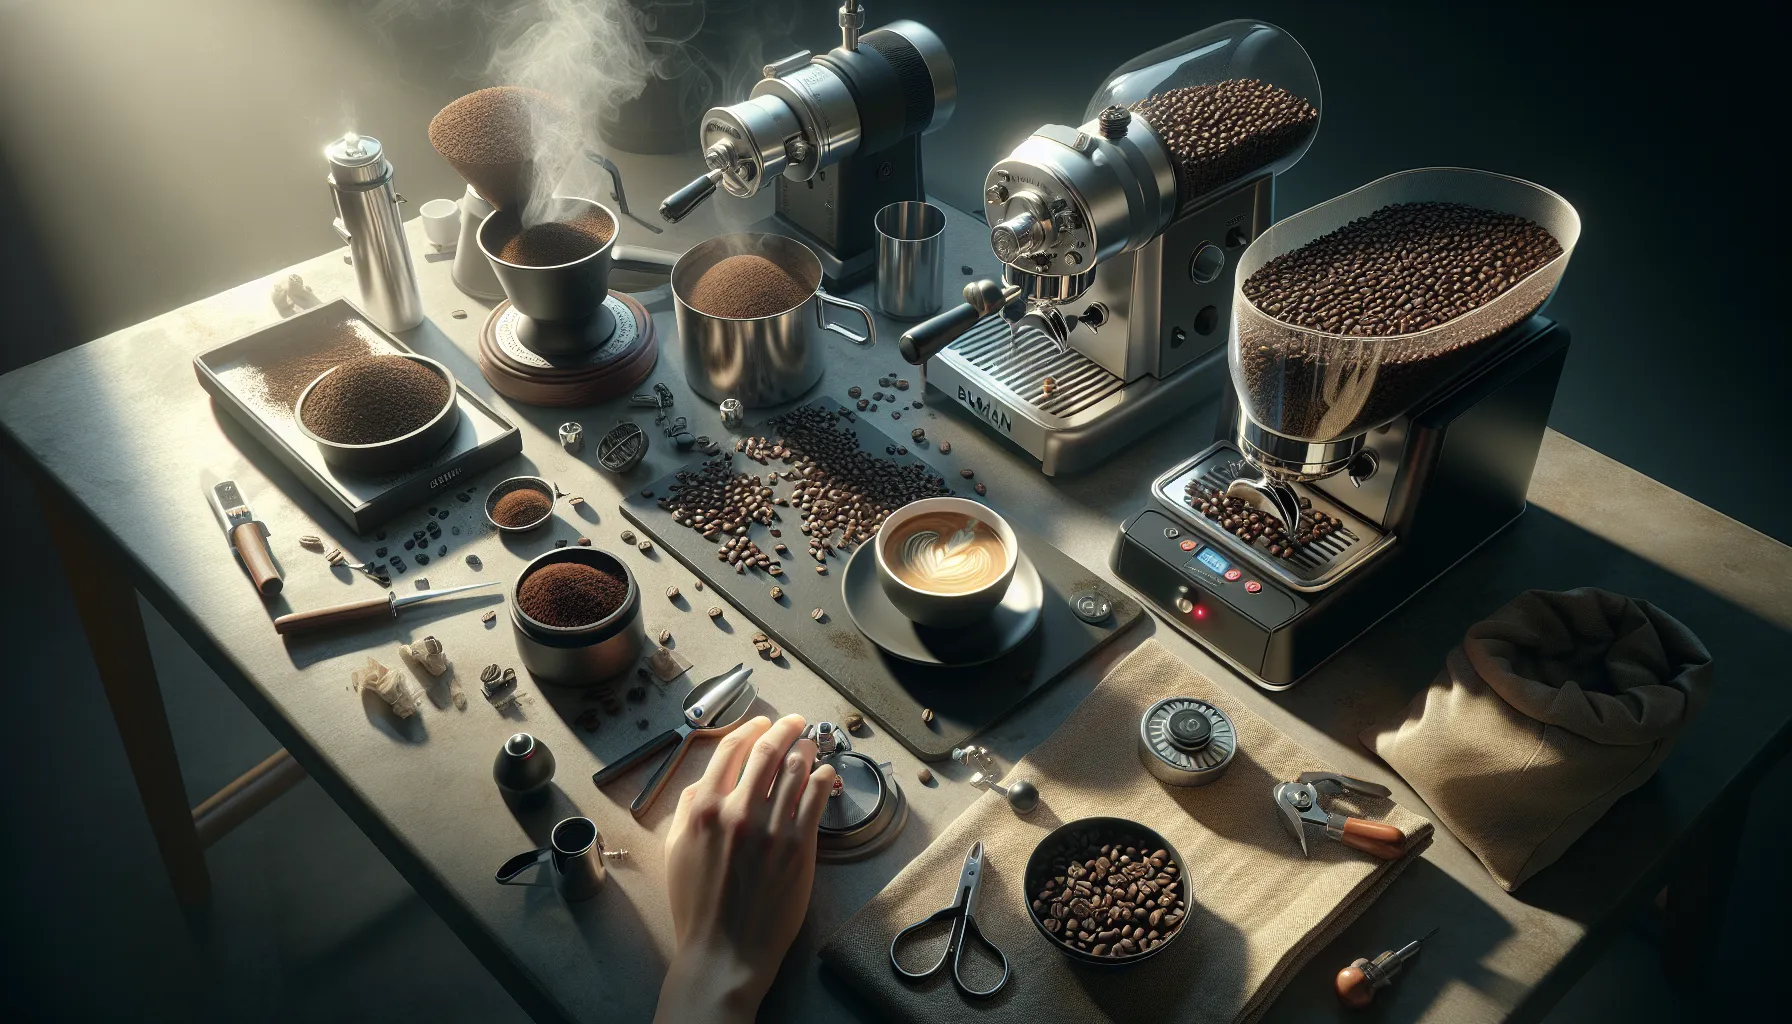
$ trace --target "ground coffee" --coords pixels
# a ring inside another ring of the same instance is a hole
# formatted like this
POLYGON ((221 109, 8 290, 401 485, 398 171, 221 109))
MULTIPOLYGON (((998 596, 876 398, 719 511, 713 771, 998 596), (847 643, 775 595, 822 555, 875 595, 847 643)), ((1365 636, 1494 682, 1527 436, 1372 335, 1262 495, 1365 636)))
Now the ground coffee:
POLYGON ((582 213, 570 219, 546 222, 523 228, 511 213, 498 214, 504 227, 494 225, 493 230, 506 239, 499 248, 497 255, 506 262, 523 266, 540 267, 558 266, 590 256, 610 241, 615 231, 614 220, 593 207, 581 206, 582 213))
POLYGON ((304 389, 328 369, 356 358, 391 348, 376 329, 358 318, 348 318, 321 328, 322 339, 315 347, 301 348, 301 339, 284 339, 276 344, 263 346, 242 361, 220 371, 220 376, 233 391, 255 406, 264 415, 285 422, 294 419, 296 401, 304 389))
POLYGON ((772 260, 756 254, 740 254, 723 259, 707 270, 698 278, 686 299, 689 305, 701 312, 713 316, 742 319, 772 316, 792 308, 807 300, 813 292, 796 275, 772 260))
POLYGON ((541 566, 523 579, 518 589, 518 606, 530 618, 547 625, 563 628, 583 627, 602 620, 621 606, 627 597, 628 585, 625 577, 583 563, 559 562, 541 566))
POLYGON ((1177 181, 1179 214, 1192 201, 1272 163, 1298 148, 1317 127, 1319 112, 1305 100, 1274 85, 1251 79, 1233 79, 1207 85, 1171 89, 1136 103, 1132 108, 1154 131, 1170 153, 1177 181))
POLYGON ((339 444, 363 445, 388 441, 419 429, 439 414, 450 399, 450 386, 444 378, 424 364, 400 355, 369 355, 345 361, 321 379, 305 399, 299 413, 304 426, 318 436, 339 444))
POLYGON ((507 527, 525 527, 540 521, 552 509, 552 500, 548 495, 532 487, 520 487, 504 494, 493 504, 492 517, 501 525, 507 527))
POLYGON ((1253 308, 1277 321, 1330 335, 1392 341, 1356 343, 1280 329, 1252 317, 1239 317, 1239 361, 1258 422, 1284 434, 1327 440, 1353 435, 1399 414, 1472 361, 1479 344, 1533 313, 1546 294, 1480 328, 1400 338, 1437 328, 1497 299, 1564 251, 1549 231, 1524 218, 1452 203, 1414 203, 1388 206, 1270 261, 1244 280, 1240 289, 1253 308))

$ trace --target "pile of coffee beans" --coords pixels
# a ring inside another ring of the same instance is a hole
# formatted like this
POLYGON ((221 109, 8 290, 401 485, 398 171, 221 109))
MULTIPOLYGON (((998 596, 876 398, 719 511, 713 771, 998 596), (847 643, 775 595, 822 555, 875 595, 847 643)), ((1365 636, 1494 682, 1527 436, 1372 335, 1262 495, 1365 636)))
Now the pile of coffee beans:
POLYGON ((755 436, 737 440, 735 450, 707 461, 699 470, 680 472, 670 494, 657 502, 679 523, 723 544, 717 555, 741 572, 756 567, 778 575, 782 565, 747 538, 751 523, 771 527, 782 520, 779 509, 794 508, 800 518, 799 530, 808 537, 808 554, 819 563, 871 538, 890 512, 914 500, 950 493, 944 481, 918 461, 903 464, 862 450, 847 413, 807 404, 767 421, 775 436, 755 436), (767 474, 748 474, 735 468, 736 454, 773 470, 767 474), (791 486, 784 495, 775 489, 786 482, 791 486))
POLYGON ((558 266, 591 256, 611 240, 615 231, 615 222, 599 209, 581 205, 576 215, 564 220, 549 221, 522 228, 519 221, 510 213, 499 213, 506 227, 502 228, 494 225, 492 231, 510 231, 497 254, 504 262, 531 267, 558 266))
POLYGON ((543 565, 527 575, 518 586, 518 605, 525 615, 543 624, 564 628, 582 627, 602 620, 621 606, 627 597, 628 583, 624 576, 578 562, 559 562, 543 565))
POLYGON ((1250 545, 1261 541, 1271 556, 1285 559, 1292 558, 1299 550, 1344 529, 1341 521, 1325 512, 1312 509, 1311 498, 1299 497, 1301 512, 1296 534, 1291 538, 1276 516, 1263 512, 1239 498, 1227 496, 1223 488, 1213 488, 1195 479, 1185 489, 1187 504, 1193 509, 1250 545))
POLYGON ((1030 907, 1044 929, 1064 944, 1097 957, 1127 958, 1145 953, 1171 938, 1186 916, 1184 887, 1179 867, 1167 851, 1136 836, 1116 836, 1093 830, 1074 837, 1050 863, 1044 878, 1036 880, 1030 907))
POLYGON ((552 497, 533 487, 524 486, 514 489, 500 496, 492 505, 492 518, 502 526, 514 528, 528 526, 539 521, 551 511, 552 497))
POLYGON ((368 355, 341 363, 311 390, 298 414, 304 425, 317 436, 339 444, 362 445, 393 440, 426 425, 441 412, 451 397, 448 381, 426 365, 400 355, 368 355))
POLYGON ((771 316, 786 311, 807 300, 812 292, 796 275, 771 259, 755 254, 740 254, 723 259, 702 273, 684 300, 696 310, 712 316, 741 319, 771 316))
POLYGON ((1131 109, 1149 125, 1170 152, 1177 182, 1179 214, 1186 204, 1270 164, 1298 148, 1317 127, 1318 111, 1307 101, 1276 86, 1252 79, 1231 79, 1212 84, 1170 89, 1139 102, 1131 109))
MULTIPOLYGON (((1245 279, 1240 290, 1255 309, 1277 321, 1324 334, 1364 338, 1394 337, 1434 329, 1498 298, 1564 251, 1547 230, 1524 218, 1452 203, 1413 203, 1388 206, 1269 262, 1245 279)), ((1481 329, 1381 344, 1345 342, 1267 327, 1241 317, 1239 355, 1251 400, 1261 422, 1283 434, 1326 439, 1347 436, 1403 412, 1428 391, 1460 371, 1476 353, 1476 345, 1532 314, 1545 296, 1481 329)))

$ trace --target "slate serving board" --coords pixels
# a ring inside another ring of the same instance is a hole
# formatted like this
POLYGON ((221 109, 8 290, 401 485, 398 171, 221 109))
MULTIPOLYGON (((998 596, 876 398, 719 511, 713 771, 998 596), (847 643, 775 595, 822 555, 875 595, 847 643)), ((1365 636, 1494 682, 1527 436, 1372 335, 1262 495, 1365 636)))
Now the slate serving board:
MULTIPOLYGON (((1039 628, 1012 653, 986 664, 964 668, 937 668, 905 662, 885 654, 855 629, 845 610, 842 593, 845 557, 831 559, 827 576, 814 574, 795 510, 781 508, 783 537, 772 538, 764 525, 753 524, 749 536, 768 552, 781 540, 792 548, 779 578, 754 569, 741 576, 714 556, 717 544, 678 524, 656 503, 676 481, 676 471, 630 495, 620 506, 623 514, 794 657, 800 659, 923 761, 939 761, 1043 688, 1052 684, 1141 618, 1140 605, 1040 538, 1017 528, 1015 533, 1040 573, 1045 593, 1039 628), (1097 625, 1082 621, 1068 606, 1071 593, 1093 590, 1105 595, 1114 608, 1111 616, 1097 625), (774 584, 783 588, 783 598, 773 601, 769 591, 774 584), (922 723, 922 708, 934 710, 933 723, 922 723), (810 617, 817 606, 826 613, 819 622, 810 617)), ((861 448, 878 454, 895 442, 861 417, 854 425, 861 448)), ((933 448, 910 445, 909 459, 919 459, 943 477, 956 478, 929 459, 933 448)), ((773 468, 736 456, 739 470, 763 475, 773 468)), ((699 611, 711 603, 702 591, 683 594, 699 611)), ((847 412, 832 399, 818 398, 806 404, 847 412)), ((679 469, 696 471, 705 460, 697 459, 679 469)), ((724 620, 723 626, 750 634, 752 630, 724 620)), ((777 493, 786 495, 789 484, 779 484, 777 493)))

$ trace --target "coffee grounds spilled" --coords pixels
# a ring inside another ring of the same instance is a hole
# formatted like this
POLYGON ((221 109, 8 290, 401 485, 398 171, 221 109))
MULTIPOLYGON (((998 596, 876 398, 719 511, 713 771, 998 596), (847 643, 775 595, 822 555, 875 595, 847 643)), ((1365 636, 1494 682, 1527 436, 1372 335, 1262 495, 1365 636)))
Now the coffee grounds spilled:
POLYGON ((1177 181, 1179 213, 1184 206, 1220 187, 1268 166, 1298 148, 1317 126, 1319 113, 1309 102, 1272 84, 1250 79, 1231 79, 1208 85, 1170 89, 1139 102, 1132 108, 1155 132, 1171 155, 1177 181))
POLYGON ((401 437, 429 423, 446 405, 451 394, 448 382, 432 369, 402 355, 363 356, 343 363, 321 380, 305 399, 299 414, 305 426, 320 438, 340 444, 361 445, 378 443, 401 437))
MULTIPOLYGON (((510 234, 497 253, 500 259, 513 264, 535 267, 559 266, 590 256, 610 241, 615 231, 615 224, 608 216, 587 206, 583 212, 572 219, 540 223, 510 234)), ((513 229, 517 221, 505 214, 513 229)))
POLYGON ((740 254, 723 259, 705 271, 694 284, 686 301, 698 311, 712 316, 746 319, 776 315, 803 303, 814 292, 788 270, 768 258, 755 254, 740 254))
POLYGON ((628 584, 626 578, 582 563, 558 562, 541 566, 524 578, 518 589, 518 606, 530 618, 547 625, 563 628, 576 628, 600 621, 620 607, 627 598, 628 584))
POLYGON ((520 487, 501 496, 493 505, 492 516, 500 525, 508 527, 524 527, 541 520, 552 509, 552 502, 548 495, 532 487, 520 487))

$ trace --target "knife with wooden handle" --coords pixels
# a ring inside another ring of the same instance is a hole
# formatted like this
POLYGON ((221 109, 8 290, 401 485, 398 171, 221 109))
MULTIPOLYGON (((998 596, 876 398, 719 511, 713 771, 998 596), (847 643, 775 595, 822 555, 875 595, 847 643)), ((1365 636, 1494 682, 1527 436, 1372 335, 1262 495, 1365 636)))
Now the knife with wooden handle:
POLYGON ((394 618, 402 608, 433 599, 471 590, 497 585, 498 580, 449 588, 429 590, 402 595, 395 592, 364 600, 282 615, 274 619, 275 632, 284 635, 311 633, 373 620, 394 618))
POLYGON ((232 550, 249 575, 259 593, 266 597, 277 595, 283 587, 283 579, 268 547, 266 526, 256 518, 233 480, 223 480, 210 473, 202 473, 202 485, 214 514, 224 532, 232 550))

